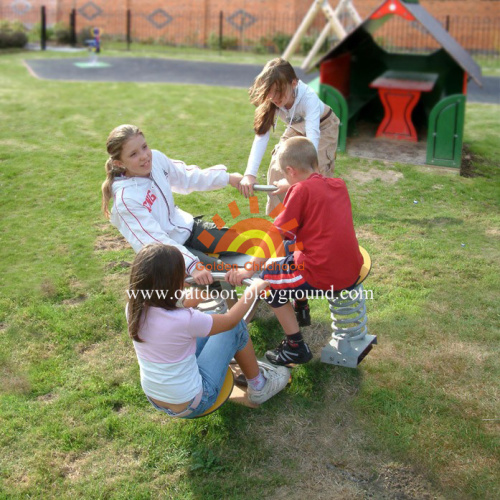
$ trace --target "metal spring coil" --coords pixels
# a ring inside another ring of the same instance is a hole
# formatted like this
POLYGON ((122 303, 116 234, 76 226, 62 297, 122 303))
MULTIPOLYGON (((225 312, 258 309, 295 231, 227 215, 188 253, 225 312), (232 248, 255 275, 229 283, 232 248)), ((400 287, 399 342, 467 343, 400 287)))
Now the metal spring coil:
POLYGON ((332 324, 332 338, 336 340, 346 339, 350 341, 360 340, 365 337, 367 330, 366 300, 363 291, 363 285, 361 284, 348 291, 344 291, 349 295, 346 299, 341 298, 340 293, 336 293, 334 299, 328 301, 331 314, 332 324))

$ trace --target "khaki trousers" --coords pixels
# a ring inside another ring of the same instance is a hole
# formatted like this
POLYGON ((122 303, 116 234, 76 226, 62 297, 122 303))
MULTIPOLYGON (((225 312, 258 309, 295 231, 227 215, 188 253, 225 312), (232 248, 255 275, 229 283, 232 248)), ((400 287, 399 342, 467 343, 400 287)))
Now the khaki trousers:
MULTIPOLYGON (((339 129, 339 118, 332 112, 329 117, 320 122, 320 138, 318 152, 319 172, 326 177, 333 177, 339 129)), ((273 149, 272 156, 267 175, 267 184, 271 185, 285 177, 279 165, 278 158, 279 147, 288 139, 294 137, 305 137, 305 126, 298 125, 288 128, 281 137, 279 142, 273 149)), ((267 216, 280 203, 284 201, 284 196, 268 195, 266 210, 267 216)), ((328 113, 328 108, 326 108, 324 115, 328 113)))

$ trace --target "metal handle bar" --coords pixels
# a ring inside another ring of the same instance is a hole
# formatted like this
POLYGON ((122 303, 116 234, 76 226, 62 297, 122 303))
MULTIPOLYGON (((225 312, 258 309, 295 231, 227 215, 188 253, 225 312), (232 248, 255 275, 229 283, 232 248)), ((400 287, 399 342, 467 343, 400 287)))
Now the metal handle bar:
POLYGON ((254 191, 271 192, 275 191, 277 188, 276 186, 272 185, 263 185, 255 184, 254 183, 253 188, 254 191))
MULTIPOLYGON (((221 272, 211 272, 212 276, 215 282, 216 281, 225 281, 225 273, 221 272)), ((249 286, 254 281, 250 278, 245 278, 242 282, 244 285, 249 286)), ((193 277, 189 276, 185 280, 186 283, 190 284, 194 284, 195 282, 193 277)))

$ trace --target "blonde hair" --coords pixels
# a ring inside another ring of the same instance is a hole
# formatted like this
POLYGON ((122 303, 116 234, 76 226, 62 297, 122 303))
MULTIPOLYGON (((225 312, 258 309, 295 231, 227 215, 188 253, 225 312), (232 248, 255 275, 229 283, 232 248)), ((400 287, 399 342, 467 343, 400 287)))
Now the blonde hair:
POLYGON ((281 170, 284 171, 287 166, 289 166, 305 172, 312 170, 317 172, 318 166, 318 154, 312 142, 308 139, 304 137, 294 137, 285 141, 280 147, 278 155, 278 159, 281 170))
POLYGON ((295 71, 288 61, 281 58, 275 58, 267 63, 261 72, 256 78, 253 84, 249 89, 250 101, 257 107, 254 117, 254 130, 256 134, 261 135, 266 133, 273 125, 277 106, 267 99, 272 86, 276 85, 275 92, 281 97, 286 91, 287 87, 293 83, 297 78, 295 71))
POLYGON ((101 187, 102 193, 102 210, 106 218, 110 219, 109 202, 112 196, 112 185, 115 177, 125 174, 125 168, 120 166, 115 165, 115 161, 120 159, 125 143, 130 139, 138 135, 145 136, 140 129, 133 125, 124 124, 119 126, 112 130, 107 139, 106 146, 109 157, 105 164, 106 178, 101 187))

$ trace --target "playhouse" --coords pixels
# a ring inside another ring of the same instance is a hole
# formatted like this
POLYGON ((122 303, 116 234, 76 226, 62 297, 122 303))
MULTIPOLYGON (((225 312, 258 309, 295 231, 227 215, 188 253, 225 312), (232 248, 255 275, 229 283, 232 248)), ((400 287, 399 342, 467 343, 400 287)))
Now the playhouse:
POLYGON ((362 120, 377 122, 376 137, 383 137, 398 141, 426 141, 426 164, 460 168, 467 85, 470 78, 481 86, 481 70, 471 57, 433 16, 429 14, 416 0, 386 0, 375 11, 316 64, 320 70, 318 91, 321 99, 330 105, 341 121, 338 146, 339 151, 345 151, 347 137, 356 134, 358 124, 362 120), (437 49, 425 54, 387 52, 379 45, 374 35, 392 16, 398 16, 432 36, 438 45, 437 49))

